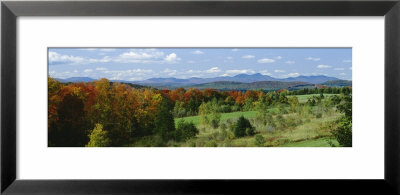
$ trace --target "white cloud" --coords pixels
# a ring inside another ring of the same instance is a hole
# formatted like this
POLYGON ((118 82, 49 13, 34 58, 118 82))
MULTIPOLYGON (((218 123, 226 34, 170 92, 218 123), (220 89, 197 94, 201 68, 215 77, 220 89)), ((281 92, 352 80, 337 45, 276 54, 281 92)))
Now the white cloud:
POLYGON ((287 64, 294 64, 296 62, 294 61, 289 61, 291 60, 284 62, 287 64))
POLYGON ((297 77, 301 75, 298 73, 290 73, 286 76, 291 77, 297 77))
POLYGON ((277 59, 279 60, 283 58, 282 56, 278 56, 274 58, 277 59))
POLYGON ((167 73, 168 73, 169 76, 173 76, 173 75, 177 74, 177 70, 172 70, 168 68, 166 69, 162 72, 167 73))
POLYGON ((312 57, 308 57, 306 58, 305 59, 305 60, 318 61, 320 60, 320 58, 312 57))
POLYGON ((138 60, 150 59, 154 58, 158 58, 164 55, 164 53, 162 52, 139 52, 131 51, 129 52, 121 53, 119 57, 123 59, 138 60))
POLYGON ((168 55, 164 58, 165 61, 170 62, 175 62, 180 60, 180 57, 179 59, 175 53, 172 53, 168 55))
POLYGON ((285 70, 283 70, 275 69, 274 72, 278 73, 285 72, 285 70))
POLYGON ((187 63, 191 63, 192 64, 196 62, 192 60, 188 60, 190 61, 187 61, 187 63))
POLYGON ((80 63, 85 61, 85 59, 81 57, 72 56, 68 55, 62 55, 56 52, 49 52, 48 54, 49 62, 53 64, 73 64, 80 63))
POLYGON ((250 69, 235 69, 231 70, 226 70, 224 75, 223 73, 224 76, 234 75, 241 74, 254 74, 255 72, 254 70, 250 69))
POLYGON ((256 62, 261 63, 272 63, 276 61, 274 59, 264 58, 259 60, 256 62))
POLYGON ((242 58, 249 59, 251 59, 255 57, 256 56, 250 55, 244 55, 246 56, 242 56, 242 58))
POLYGON ((76 73, 80 72, 79 71, 75 69, 73 72, 76 73))
POLYGON ((321 68, 319 69, 326 68, 331 68, 331 66, 329 65, 324 65, 320 64, 322 65, 317 65, 317 68, 321 68))
POLYGON ((88 73, 93 71, 93 69, 86 69, 82 72, 88 73))
POLYGON ((236 48, 234 49, 231 50, 235 52, 236 52, 240 50, 236 48))
POLYGON ((95 69, 98 71, 103 71, 108 69, 104 67, 103 67, 99 67, 95 69))
POLYGON ((108 57, 110 56, 106 56, 101 59, 88 59, 86 60, 90 63, 106 63, 112 61, 112 58, 108 57))
POLYGON ((340 73, 339 75, 343 76, 347 74, 345 73, 340 73))
POLYGON ((200 73, 203 71, 195 70, 189 69, 191 70, 186 71, 186 73, 192 74, 197 73, 195 74, 200 73))
POLYGON ((283 78, 296 77, 300 76, 300 74, 296 72, 295 73, 291 73, 284 75, 278 76, 281 78, 283 78))
POLYGON ((225 58, 229 59, 227 60, 232 60, 234 58, 230 56, 229 56, 225 58))
POLYGON ((211 73, 216 73, 222 71, 217 67, 213 67, 209 69, 204 72, 211 73))
POLYGON ((339 71, 344 70, 344 68, 334 68, 334 70, 339 71))
POLYGON ((351 63, 353 61, 351 60, 343 60, 344 63, 351 63))
POLYGON ((271 76, 273 75, 266 70, 262 70, 260 73, 263 75, 266 75, 271 76))
POLYGON ((199 54, 203 54, 205 53, 199 50, 195 50, 197 51, 193 51, 192 54, 201 55, 199 54))

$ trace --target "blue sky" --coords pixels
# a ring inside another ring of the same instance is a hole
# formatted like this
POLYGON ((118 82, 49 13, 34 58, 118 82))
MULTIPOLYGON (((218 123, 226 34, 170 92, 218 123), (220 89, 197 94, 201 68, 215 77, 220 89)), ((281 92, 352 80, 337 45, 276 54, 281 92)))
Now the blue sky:
POLYGON ((352 80, 352 52, 351 48, 48 48, 49 75, 56 78, 83 77, 90 77, 95 79, 102 78, 106 78, 112 80, 121 80, 134 81, 152 78, 168 77, 183 78, 197 77, 206 78, 221 76, 233 76, 239 74, 253 74, 258 73, 278 78, 295 77, 301 75, 323 75, 335 77, 348 80, 352 80))

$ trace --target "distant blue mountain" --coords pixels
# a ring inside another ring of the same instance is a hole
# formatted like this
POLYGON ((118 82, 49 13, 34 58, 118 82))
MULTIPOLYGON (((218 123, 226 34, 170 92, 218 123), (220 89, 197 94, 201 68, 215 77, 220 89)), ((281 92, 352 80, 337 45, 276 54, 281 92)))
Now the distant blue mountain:
MULTIPOLYGON (((229 77, 231 76, 208 78, 202 78, 194 77, 186 79, 180 79, 172 77, 166 78, 152 78, 140 81, 136 81, 112 80, 114 82, 134 83, 135 84, 146 85, 155 87, 166 86, 182 87, 187 86, 216 82, 224 81, 246 83, 251 83, 263 81, 269 81, 292 82, 303 82, 313 84, 321 84, 330 81, 335 81, 340 79, 334 77, 330 77, 322 75, 314 76, 305 76, 291 77, 282 79, 276 78, 258 73, 253 75, 245 74, 239 74, 235 76, 229 77)), ((65 79, 55 79, 61 82, 91 82, 96 80, 88 77, 72 77, 65 79)))
POLYGON ((323 83, 328 81, 339 80, 338 78, 332 77, 328 77, 323 75, 315 76, 304 76, 292 77, 281 79, 272 77, 267 75, 263 75, 259 73, 250 75, 248 74, 239 74, 232 77, 228 76, 224 77, 204 78, 195 78, 195 77, 187 79, 165 78, 153 78, 141 81, 136 82, 134 83, 143 84, 158 86, 173 85, 183 85, 202 84, 206 83, 222 81, 226 81, 246 83, 250 83, 262 81, 270 81, 293 82, 305 82, 313 84, 318 84, 323 83))

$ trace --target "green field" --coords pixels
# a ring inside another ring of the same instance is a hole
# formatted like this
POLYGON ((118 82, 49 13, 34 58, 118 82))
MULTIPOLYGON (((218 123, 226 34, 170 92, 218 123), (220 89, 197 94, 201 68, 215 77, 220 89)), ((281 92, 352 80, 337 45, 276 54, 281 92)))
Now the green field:
MULTIPOLYGON (((287 129, 270 131, 263 126, 255 126, 258 135, 262 135, 267 140, 263 146, 270 147, 331 147, 330 143, 338 147, 338 142, 333 138, 330 132, 335 122, 342 114, 335 112, 324 113, 323 116, 319 118, 311 116, 301 118, 302 124, 287 129)), ((194 138, 181 145, 184 146, 212 146, 253 147, 261 146, 255 144, 255 136, 249 136, 238 138, 227 139, 221 136, 221 128, 214 129, 200 125, 200 116, 189 116, 191 117, 175 118, 175 125, 179 120, 183 120, 192 122, 200 129, 200 133, 194 138), (211 143, 211 145, 206 145, 211 143)), ((244 112, 221 113, 221 123, 227 124, 227 119, 231 119, 234 121, 241 116, 251 120, 251 121, 257 116, 257 111, 248 111, 244 112)), ((316 96, 315 95, 298 95, 299 102, 305 103, 309 97, 316 96)), ((293 114, 283 114, 283 118, 295 117, 299 118, 299 115, 293 114)), ((274 107, 269 109, 270 113, 278 112, 278 108, 274 107)), ((335 94, 324 94, 325 97, 331 96, 335 94)), ((316 106, 312 109, 315 110, 316 106)))
MULTIPOLYGON (((298 99, 300 103, 306 103, 308 99, 309 98, 315 96, 321 96, 318 94, 309 94, 305 95, 295 95, 298 99)), ((336 94, 323 94, 325 98, 327 98, 334 95, 338 95, 336 94)), ((290 97, 289 95, 288 97, 290 97)))
MULTIPOLYGON (((243 116, 247 118, 251 118, 255 117, 257 112, 255 111, 249 111, 245 112, 241 112, 223 113, 221 115, 221 121, 228 120, 226 119, 233 118, 237 118, 243 115, 243 116)), ((196 126, 200 125, 200 116, 189 116, 191 117, 175 118, 175 123, 176 125, 178 121, 182 119, 187 122, 193 122, 196 126)))

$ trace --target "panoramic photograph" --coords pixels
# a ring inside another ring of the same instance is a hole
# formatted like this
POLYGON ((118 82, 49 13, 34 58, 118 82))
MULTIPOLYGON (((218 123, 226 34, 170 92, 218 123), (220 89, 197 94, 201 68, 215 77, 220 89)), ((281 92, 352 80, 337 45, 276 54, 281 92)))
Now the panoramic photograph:
POLYGON ((261 48, 255 47, 219 48, 78 48, 48 48, 48 147, 352 147, 352 48, 261 48))

